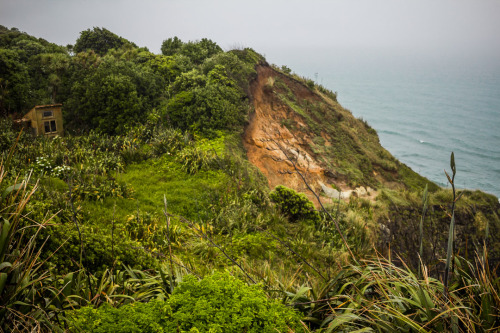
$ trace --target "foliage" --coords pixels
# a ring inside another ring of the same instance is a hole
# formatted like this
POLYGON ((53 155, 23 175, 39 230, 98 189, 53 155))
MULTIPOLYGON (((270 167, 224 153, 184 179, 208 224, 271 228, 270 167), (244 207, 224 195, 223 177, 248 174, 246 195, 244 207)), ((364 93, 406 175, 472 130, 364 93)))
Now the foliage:
POLYGON ((135 123, 145 118, 147 109, 155 105, 161 93, 158 78, 151 70, 140 66, 128 61, 117 60, 111 57, 105 57, 95 70, 88 72, 81 81, 74 82, 71 91, 71 96, 67 102, 66 118, 69 124, 78 125, 90 129, 96 129, 107 134, 121 134, 125 133, 127 125, 135 123))
MULTIPOLYGON (((214 42, 206 38, 185 43, 176 37, 165 40, 163 44, 164 55, 154 55, 145 49, 141 49, 106 29, 96 27, 81 32, 73 50, 76 54, 72 55, 65 49, 16 31, 6 29, 0 33, 0 44, 5 44, 0 53, 0 112, 6 114, 16 113, 20 115, 35 105, 59 102, 64 105, 65 130, 82 133, 92 130, 110 134, 124 134, 128 127, 144 122, 151 110, 159 107, 163 108, 162 114, 170 124, 183 130, 199 131, 204 133, 224 129, 234 130, 242 125, 249 110, 247 99, 249 78, 255 74, 254 63, 248 61, 241 53, 225 52, 214 42)), ((246 58, 256 57, 245 49, 246 58)))
POLYGON ((245 63, 252 66, 253 67, 258 64, 266 64, 265 58, 254 50, 250 48, 245 48, 243 49, 236 49, 229 51, 230 53, 235 54, 238 58, 239 59, 245 63))
POLYGON ((146 65, 151 67, 155 73, 159 74, 166 82, 173 82, 177 76, 186 71, 191 67, 191 64, 187 64, 188 60, 187 58, 178 55, 176 56, 154 55, 150 54, 150 57, 147 62, 146 65))
POLYGON ((161 50, 162 54, 166 56, 170 56, 176 54, 181 48, 183 46, 183 42, 176 36, 172 37, 174 38, 169 38, 163 41, 162 45, 161 46, 161 50))
POLYGON ((233 52, 227 52, 223 53, 219 53, 204 61, 202 65, 202 72, 206 75, 216 68, 219 68, 219 78, 223 78, 225 76, 239 87, 247 94, 249 94, 249 84, 256 76, 255 63, 248 63, 242 60, 233 52))
POLYGON ((109 50, 115 48, 119 48, 124 45, 131 43, 122 37, 120 37, 105 28, 94 27, 93 30, 89 29, 82 31, 74 46, 74 52, 78 53, 89 50, 94 50, 97 54, 101 55, 105 55, 109 50))
MULTIPOLYGON (((83 236, 83 241, 84 255, 81 264, 93 273, 94 275, 101 276, 105 270, 115 266, 120 268, 122 264, 138 269, 154 268, 156 265, 152 255, 144 251, 140 242, 131 240, 129 237, 125 237, 125 233, 120 224, 116 223, 114 235, 102 226, 85 224, 80 226, 80 230, 83 236)), ((73 223, 65 223, 52 228, 48 231, 41 234, 41 237, 50 237, 44 249, 43 258, 51 258, 50 264, 57 272, 66 273, 73 271, 80 268, 80 244, 78 231, 73 223), (65 245, 60 248, 61 243, 65 245)), ((111 224, 112 220, 107 222, 111 224)))
POLYGON ((19 117, 35 105, 54 102, 61 86, 64 74, 69 64, 69 58, 65 48, 48 42, 43 39, 33 37, 14 28, 10 29, 0 27, 0 114, 13 114, 19 117))
MULTIPOLYGON (((78 183, 71 189, 75 199, 80 201, 85 200, 91 200, 102 201, 106 198, 116 197, 119 198, 127 198, 132 197, 133 189, 125 183, 99 177, 95 177, 92 179, 78 179, 78 183)), ((54 169, 54 172, 60 172, 62 171, 54 169)))
POLYGON ((27 108, 28 104, 29 88, 30 90, 29 82, 28 69, 26 65, 20 62, 19 54, 16 51, 7 49, 0 49, 0 113, 4 116, 16 112, 21 112, 27 108))
POLYGON ((49 104, 59 102, 59 92, 62 87, 64 78, 71 62, 71 58, 66 53, 43 53, 30 57, 29 64, 30 76, 32 83, 32 89, 36 91, 35 95, 39 100, 36 104, 49 104))
POLYGON ((269 195, 270 200, 276 204, 282 213, 289 217, 292 222, 304 219, 313 222, 318 222, 320 219, 320 215, 315 209, 313 204, 304 194, 295 192, 294 190, 281 185, 279 185, 269 195))
POLYGON ((207 170, 212 166, 216 166, 217 158, 213 152, 208 150, 208 151, 195 146, 196 147, 187 147, 180 151, 177 156, 177 160, 182 166, 182 170, 190 174, 194 174, 200 170, 207 170))
POLYGON ((164 128, 156 133, 152 139, 151 143, 154 155, 159 156, 165 153, 170 154, 174 154, 179 151, 183 149, 187 144, 189 140, 188 136, 182 134, 181 130, 170 128, 164 128))
POLYGON ((168 103, 167 108, 168 117, 172 125, 183 130, 199 131, 203 133, 209 133, 214 130, 229 129, 234 130, 244 122, 248 109, 248 105, 241 90, 235 84, 227 75, 225 69, 222 65, 217 65, 205 75, 195 69, 189 72, 181 74, 170 87, 170 91, 174 94, 168 103))
POLYGON ((180 49, 179 53, 189 58, 193 64, 198 65, 202 64, 204 60, 210 58, 218 53, 223 52, 221 48, 214 42, 206 38, 204 38, 199 41, 191 41, 183 44, 180 49))
POLYGON ((498 329, 499 325, 496 312, 500 299, 494 290, 499 287, 497 278, 482 264, 475 265, 462 259, 457 260, 457 279, 449 293, 450 301, 443 297, 443 283, 427 275, 425 269, 423 279, 419 279, 415 273, 404 266, 399 267, 381 257, 373 260, 365 260, 360 264, 342 268, 336 276, 326 284, 318 299, 328 299, 328 303, 311 308, 312 313, 320 314, 327 307, 331 313, 324 319, 321 326, 325 328, 325 332, 342 332, 370 328, 369 331, 388 332, 405 331, 432 332, 451 331, 455 321, 457 331, 485 331, 498 329))
MULTIPOLYGON (((0 149, 1 155, 0 155, 2 159, 6 160, 10 149, 13 146, 17 139, 19 134, 13 127, 13 121, 9 118, 0 118, 0 149)), ((24 139, 25 135, 21 135, 21 139, 24 139)))
MULTIPOLYGON (((43 327, 46 331, 52 327, 48 308, 40 308, 40 303, 44 302, 43 298, 39 296, 45 293, 48 289, 43 283, 49 273, 41 269, 43 263, 40 259, 40 253, 35 243, 40 230, 48 226, 48 220, 41 221, 38 225, 32 224, 23 227, 21 222, 26 206, 36 189, 36 184, 33 186, 29 185, 29 178, 24 180, 16 179, 13 184, 8 184, 7 171, 11 158, 7 158, 6 162, 0 161, 0 330, 5 331, 14 331, 22 328, 35 330, 43 327)), ((14 145, 9 153, 12 157, 14 145)))
POLYGON ((281 71, 286 74, 291 74, 291 69, 285 65, 282 65, 281 67, 281 71))
POLYGON ((152 301, 148 303, 135 303, 117 308, 106 306, 96 309, 87 307, 74 312, 70 325, 72 330, 99 332, 168 332, 173 331, 196 332, 283 332, 292 329, 296 332, 302 332, 299 321, 300 317, 297 313, 276 301, 267 298, 259 286, 248 286, 239 280, 226 273, 215 273, 199 281, 194 276, 186 276, 183 281, 174 291, 171 297, 165 301, 152 301))

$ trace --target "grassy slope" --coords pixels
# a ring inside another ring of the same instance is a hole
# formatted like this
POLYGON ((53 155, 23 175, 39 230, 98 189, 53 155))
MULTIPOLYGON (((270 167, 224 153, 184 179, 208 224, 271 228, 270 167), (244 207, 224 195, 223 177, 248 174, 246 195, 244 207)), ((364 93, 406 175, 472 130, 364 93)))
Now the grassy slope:
POLYGON ((299 116, 307 126, 299 128, 292 122, 283 122, 296 136, 310 136, 309 150, 313 152, 317 160, 352 187, 363 185, 378 188, 388 187, 393 188, 409 188, 414 189, 423 188, 427 182, 431 193, 438 189, 436 185, 413 171, 405 165, 396 160, 391 154, 380 145, 378 136, 375 130, 364 120, 355 118, 349 110, 343 108, 336 100, 336 96, 322 87, 314 85, 312 81, 276 72, 273 87, 273 92, 277 98, 299 116), (308 94, 300 91, 305 89, 309 90, 308 94))
POLYGON ((137 209, 158 215, 162 213, 164 204, 163 200, 164 194, 168 204, 168 210, 174 214, 178 214, 190 219, 196 220, 203 209, 211 204, 208 195, 211 191, 220 187, 227 179, 225 174, 220 171, 201 171, 193 175, 188 174, 181 169, 181 164, 177 163, 172 156, 165 155, 157 159, 150 159, 128 166, 124 172, 118 175, 117 179, 130 185, 134 190, 133 198, 128 199, 120 198, 108 198, 102 202, 86 202, 85 207, 97 218, 111 218, 113 204, 116 203, 117 218, 127 217, 136 213, 137 209))

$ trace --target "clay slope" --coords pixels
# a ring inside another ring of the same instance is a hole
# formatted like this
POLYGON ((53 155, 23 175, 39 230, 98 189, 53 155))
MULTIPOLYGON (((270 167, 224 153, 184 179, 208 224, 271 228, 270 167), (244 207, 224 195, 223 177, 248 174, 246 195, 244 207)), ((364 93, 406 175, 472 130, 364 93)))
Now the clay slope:
POLYGON ((257 70, 257 78, 252 82, 250 91, 255 111, 250 116, 249 123, 244 132, 243 139, 249 161, 259 168, 268 180, 270 189, 281 184, 307 194, 310 199, 314 201, 301 178, 295 171, 289 160, 293 159, 301 173, 305 175, 310 185, 320 194, 338 198, 339 194, 334 188, 341 190, 341 195, 345 198, 352 194, 360 196, 373 197, 377 188, 384 186, 393 188, 402 186, 398 171, 399 163, 384 149, 380 146, 376 132, 364 122, 353 117, 349 111, 342 108, 336 101, 317 90, 311 83, 307 84, 300 80, 280 72, 267 65, 258 65, 257 70))

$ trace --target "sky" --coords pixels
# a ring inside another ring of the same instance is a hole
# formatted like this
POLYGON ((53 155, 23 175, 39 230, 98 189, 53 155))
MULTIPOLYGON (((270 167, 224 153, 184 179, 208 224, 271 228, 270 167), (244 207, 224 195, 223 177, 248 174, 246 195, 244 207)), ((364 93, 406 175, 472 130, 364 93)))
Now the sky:
POLYGON ((104 27, 140 46, 147 46, 152 52, 159 53, 162 41, 176 35, 184 41, 210 38, 226 50, 237 47, 251 47, 265 56, 269 61, 280 65, 294 62, 296 57, 307 57, 312 62, 337 54, 347 57, 394 54, 426 58, 436 58, 441 61, 448 58, 467 58, 500 62, 500 0, 266 0, 98 0, 0 0, 0 24, 10 28, 15 27, 30 34, 61 45, 74 44, 81 31, 94 27, 104 27))

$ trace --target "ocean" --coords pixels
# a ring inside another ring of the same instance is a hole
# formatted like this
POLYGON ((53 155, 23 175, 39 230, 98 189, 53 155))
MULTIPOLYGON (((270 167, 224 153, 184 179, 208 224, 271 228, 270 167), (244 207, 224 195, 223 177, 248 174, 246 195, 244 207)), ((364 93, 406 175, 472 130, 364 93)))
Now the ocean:
POLYGON ((341 56, 319 57, 313 64, 298 59, 291 62, 300 69, 297 73, 313 79, 329 89, 338 93, 338 101, 356 117, 365 119, 378 132, 381 144, 397 158, 415 171, 442 186, 449 187, 444 170, 451 174, 450 155, 454 152, 457 171, 455 181, 457 188, 478 189, 500 197, 500 62, 490 61, 445 61, 441 59, 424 61, 410 57, 372 57, 362 55, 347 58, 341 56))

